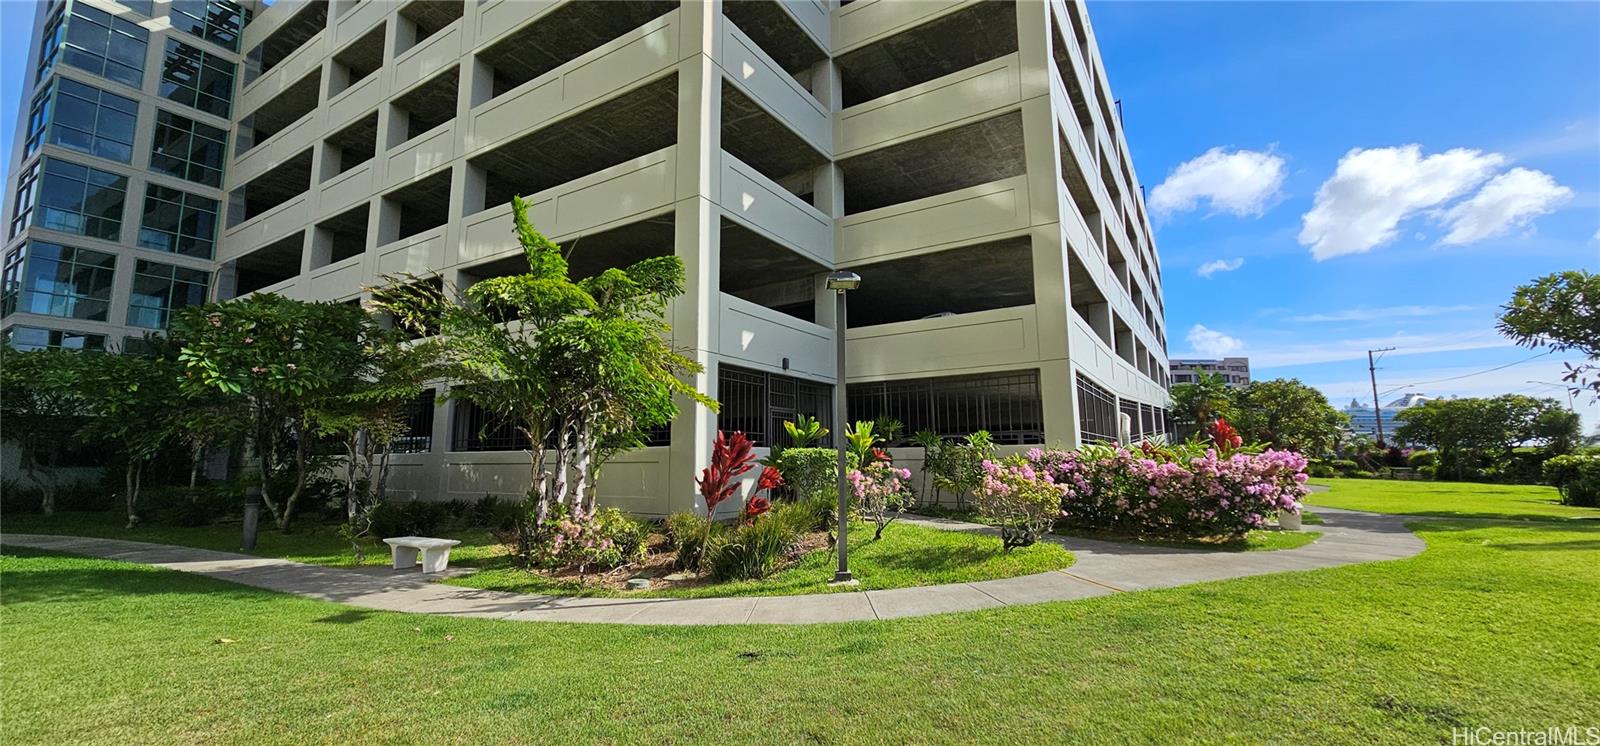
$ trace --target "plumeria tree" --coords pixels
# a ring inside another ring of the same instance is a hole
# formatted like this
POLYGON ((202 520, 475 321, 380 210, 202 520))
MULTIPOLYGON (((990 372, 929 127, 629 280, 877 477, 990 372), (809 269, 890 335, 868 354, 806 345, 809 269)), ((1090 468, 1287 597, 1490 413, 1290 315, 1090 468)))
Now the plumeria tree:
POLYGON ((336 440, 343 446, 343 479, 346 520, 344 531, 359 561, 365 555, 361 543, 371 527, 373 511, 385 500, 390 463, 395 441, 408 431, 410 413, 431 380, 439 374, 437 343, 429 341, 411 342, 401 330, 381 327, 369 319, 364 323, 360 363, 353 378, 345 382, 341 395, 324 399, 310 412, 318 435, 336 440))
POLYGON ((78 377, 80 402, 87 417, 78 436, 86 442, 106 444, 119 450, 126 458, 123 495, 127 514, 127 527, 132 528, 139 522, 138 503, 144 468, 178 432, 185 410, 177 363, 167 357, 129 354, 96 354, 82 363, 78 377))
POLYGON ((58 460, 83 422, 80 379, 84 367, 82 353, 60 350, 17 351, 8 345, 0 345, 0 435, 17 447, 20 471, 39 487, 41 494, 41 511, 48 516, 54 513, 58 481, 58 460))
POLYGON ((249 428, 249 439, 258 462, 262 501, 280 529, 288 529, 311 471, 311 442, 315 434, 317 409, 347 393, 367 362, 362 348, 373 328, 371 320, 360 307, 341 303, 300 301, 269 293, 253 295, 227 302, 187 308, 178 313, 172 333, 182 342, 183 387, 194 395, 224 394, 249 428), (279 495, 277 484, 288 484, 279 495))
POLYGON ((527 442, 531 462, 530 527, 542 527, 556 505, 572 513, 592 514, 595 477, 606 456, 639 441, 646 430, 669 423, 677 413, 680 399, 715 407, 715 403, 683 381, 702 368, 670 345, 665 313, 668 302, 683 292, 683 262, 674 256, 657 257, 574 281, 561 248, 537 231, 528 219, 526 200, 513 198, 514 227, 530 269, 527 273, 483 280, 460 292, 437 281, 411 276, 393 277, 387 286, 373 290, 374 303, 416 334, 437 334, 444 373, 456 382, 448 396, 469 401, 517 427, 527 442))

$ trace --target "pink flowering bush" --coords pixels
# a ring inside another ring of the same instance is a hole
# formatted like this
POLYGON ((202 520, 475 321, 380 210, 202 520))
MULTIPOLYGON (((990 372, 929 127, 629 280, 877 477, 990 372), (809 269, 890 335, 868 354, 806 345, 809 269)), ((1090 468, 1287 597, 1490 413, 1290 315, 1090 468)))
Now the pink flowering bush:
POLYGON ((876 458, 864 468, 852 470, 846 476, 856 502, 859 516, 876 524, 874 540, 880 538, 886 527, 911 505, 913 498, 909 485, 910 470, 894 466, 892 462, 883 458, 876 458))
POLYGON ((983 477, 974 495, 974 503, 978 511, 1000 527, 1003 545, 1006 550, 1030 545, 1049 530, 1060 513, 1065 488, 1055 481, 1054 471, 1031 457, 1012 456, 1002 460, 984 459, 981 463, 983 477))
POLYGON ((591 569, 610 569, 643 559, 645 529, 615 508, 593 511, 580 505, 569 509, 558 505, 540 531, 543 535, 534 558, 538 564, 553 568, 574 568, 583 573, 591 569))
POLYGON ((1252 529, 1261 527, 1280 510, 1298 513, 1300 500, 1306 493, 1306 458, 1292 451, 1239 449, 1220 456, 1216 448, 1196 446, 1126 448, 1091 445, 1074 452, 1030 450, 1023 459, 1034 467, 1037 479, 1061 490, 1061 519, 1074 526, 1133 534, 1188 537, 1241 537, 1252 529))

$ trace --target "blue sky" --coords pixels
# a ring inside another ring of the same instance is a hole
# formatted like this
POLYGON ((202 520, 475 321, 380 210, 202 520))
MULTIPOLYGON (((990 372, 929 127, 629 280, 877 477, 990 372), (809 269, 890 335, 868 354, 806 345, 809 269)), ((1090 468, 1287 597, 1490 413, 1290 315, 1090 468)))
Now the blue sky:
MULTIPOLYGON (((1525 382, 1559 380, 1562 357, 1512 347, 1493 332, 1494 312, 1518 284, 1553 270, 1600 267, 1600 3, 1202 3, 1090 2, 1090 12, 1115 96, 1121 99, 1133 162, 1148 191, 1164 273, 1171 355, 1228 352, 1251 356, 1255 377, 1297 377, 1320 388, 1341 406, 1354 396, 1370 402, 1365 349, 1394 346, 1379 365, 1379 389, 1416 389, 1439 395, 1480 395, 1510 392, 1564 396, 1559 389, 1525 382)), ((1589 429, 1600 421, 1600 408, 1580 399, 1589 429)))
MULTIPOLYGON (((1395 346, 1380 364, 1380 390, 1419 390, 1438 395, 1485 395, 1506 392, 1561 395, 1559 389, 1525 382, 1558 380, 1563 358, 1511 347, 1493 332, 1494 312, 1516 285, 1544 273, 1567 268, 1600 269, 1600 3, 1223 3, 1091 2, 1090 10, 1140 178, 1149 192, 1165 280, 1171 355, 1227 353, 1250 355, 1257 377, 1295 376, 1322 389, 1340 406, 1354 396, 1368 400, 1365 349, 1395 346), (1323 205, 1317 197, 1331 179, 1323 205)), ((0 44, 0 151, 9 157, 27 45, 0 44)), ((26 37, 34 3, 0 0, 0 34, 11 41, 26 37)), ((1600 422, 1600 406, 1580 400, 1588 429, 1600 422)))

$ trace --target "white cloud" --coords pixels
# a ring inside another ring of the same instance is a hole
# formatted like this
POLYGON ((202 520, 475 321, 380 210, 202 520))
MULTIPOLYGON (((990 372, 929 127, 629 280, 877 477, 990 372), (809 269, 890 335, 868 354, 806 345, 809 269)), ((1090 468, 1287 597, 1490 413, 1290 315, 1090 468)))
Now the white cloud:
POLYGON ((1197 270, 1199 276, 1208 278, 1218 272, 1227 272, 1239 269, 1244 263, 1244 258, 1236 258, 1229 260, 1220 259, 1210 261, 1201 265, 1197 270))
POLYGON ((1473 196, 1445 210, 1441 218, 1450 230, 1439 242, 1445 245, 1462 245, 1505 234, 1515 228, 1527 225, 1533 218, 1551 212, 1573 196, 1572 190, 1559 184, 1547 173, 1518 167, 1492 178, 1473 196))
POLYGON ((1355 308, 1326 313, 1290 316, 1286 319, 1291 322, 1354 322, 1392 319, 1402 317, 1425 317, 1476 310, 1477 307, 1469 305, 1432 306, 1424 305, 1396 306, 1372 308, 1355 308))
POLYGON ((1214 147, 1201 155, 1180 165, 1160 184, 1150 192, 1149 206, 1157 215, 1194 210, 1202 199, 1208 201, 1211 210, 1242 216, 1260 216, 1276 196, 1285 176, 1284 159, 1269 152, 1242 150, 1228 152, 1220 147, 1214 147))
POLYGON ((1392 356, 1510 347, 1514 346, 1509 340, 1490 329, 1431 333, 1415 333, 1401 332, 1387 336, 1345 339, 1336 339, 1273 345, 1260 343, 1254 344, 1250 355, 1253 368, 1268 368, 1318 364, 1350 360, 1360 360, 1365 368, 1366 351, 1383 347, 1394 347, 1398 349, 1385 355, 1392 356))
POLYGON ((1186 339, 1193 350, 1205 357, 1222 357, 1242 349, 1244 345, 1243 341, 1239 339, 1208 328, 1200 324, 1196 324, 1187 332, 1186 339))
POLYGON ((1309 248, 1317 261, 1345 255, 1363 253, 1395 239, 1399 223, 1418 212, 1435 207, 1463 194, 1487 179, 1506 159, 1499 154, 1467 149, 1455 149, 1423 157, 1420 146, 1414 144, 1396 147, 1352 150, 1340 159, 1334 174, 1320 186, 1311 210, 1304 214, 1299 242, 1309 248))

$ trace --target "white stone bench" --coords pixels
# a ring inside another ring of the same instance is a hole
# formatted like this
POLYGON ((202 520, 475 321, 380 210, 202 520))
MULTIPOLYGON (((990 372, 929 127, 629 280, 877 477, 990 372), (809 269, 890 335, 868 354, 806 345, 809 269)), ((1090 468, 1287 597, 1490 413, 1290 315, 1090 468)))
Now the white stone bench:
POLYGON ((383 539, 391 548, 394 569, 408 569, 419 563, 418 556, 420 550, 423 574, 443 572, 447 567, 451 549, 461 542, 455 540, 410 536, 383 539))

